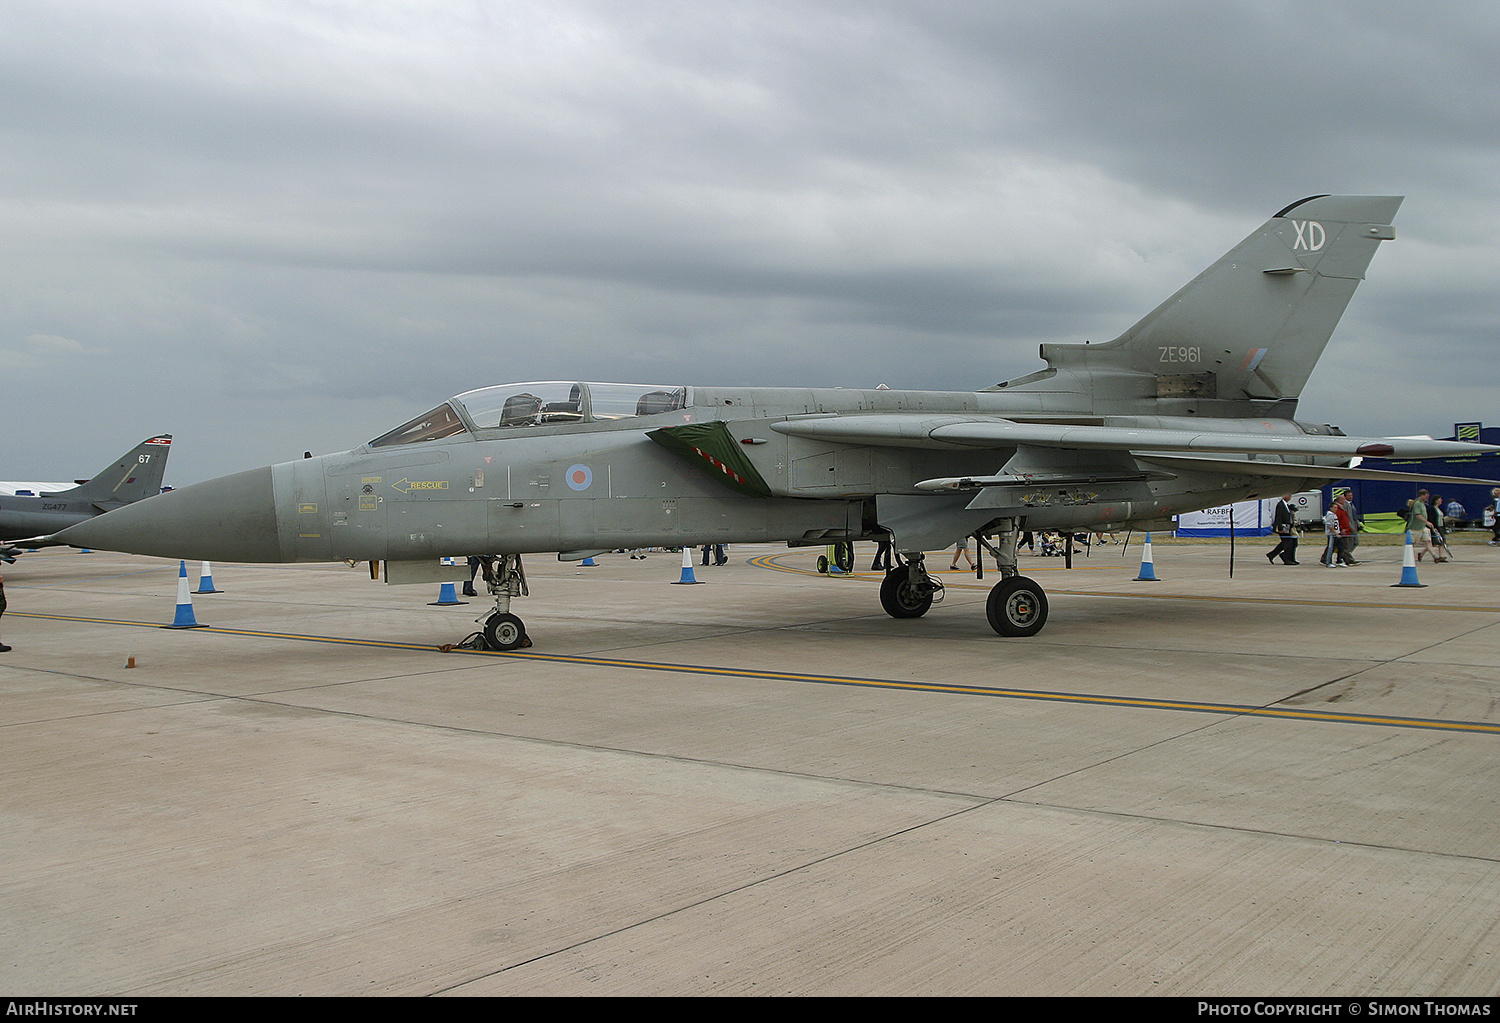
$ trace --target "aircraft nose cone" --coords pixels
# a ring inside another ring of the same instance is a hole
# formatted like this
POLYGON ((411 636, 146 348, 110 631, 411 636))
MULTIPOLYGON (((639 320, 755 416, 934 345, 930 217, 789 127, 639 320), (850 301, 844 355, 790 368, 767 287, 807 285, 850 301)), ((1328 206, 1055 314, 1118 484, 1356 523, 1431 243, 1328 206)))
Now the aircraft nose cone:
POLYGON ((271 468, 265 467, 216 479, 169 492, 127 505, 58 532, 55 539, 76 546, 177 559, 237 562, 274 562, 282 560, 276 516, 271 468))

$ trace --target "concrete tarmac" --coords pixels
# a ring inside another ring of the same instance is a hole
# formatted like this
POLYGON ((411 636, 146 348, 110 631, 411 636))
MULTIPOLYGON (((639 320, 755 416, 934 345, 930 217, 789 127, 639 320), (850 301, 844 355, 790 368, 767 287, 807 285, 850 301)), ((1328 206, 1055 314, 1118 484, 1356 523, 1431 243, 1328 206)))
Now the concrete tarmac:
POLYGON ((1051 621, 1035 639, 1000 639, 985 624, 984 597, 997 577, 945 572, 947 598, 922 619, 894 621, 879 610, 876 573, 829 579, 812 570, 819 550, 735 546, 727 567, 694 567, 701 586, 679 586, 680 555, 605 556, 597 568, 530 558, 530 596, 516 605, 537 645, 513 654, 436 651, 476 630, 488 600, 431 608, 437 588, 374 584, 363 565, 212 566, 221 593, 193 597, 198 630, 171 631, 178 563, 123 555, 44 550, 7 567, 0 690, 0 991, 10 995, 1495 995, 1500 989, 1500 548, 1458 543, 1455 563, 1419 567, 1424 588, 1398 588, 1401 548, 1361 546, 1362 566, 1323 570, 1306 543, 1301 567, 1266 565, 1269 541, 1240 539, 1231 580, 1226 543, 1155 547, 1157 583, 1137 582, 1139 548, 1100 547, 1064 572, 1059 559, 1020 558, 1050 595, 1051 621))

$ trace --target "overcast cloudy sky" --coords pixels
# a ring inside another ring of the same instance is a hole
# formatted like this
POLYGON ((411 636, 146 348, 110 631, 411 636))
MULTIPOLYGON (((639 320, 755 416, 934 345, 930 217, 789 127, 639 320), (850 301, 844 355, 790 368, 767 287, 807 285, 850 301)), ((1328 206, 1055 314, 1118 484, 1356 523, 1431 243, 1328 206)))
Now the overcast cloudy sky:
POLYGON ((1112 338, 1285 204, 1318 192, 1406 194, 1395 242, 1384 245, 1309 386, 1299 416, 1357 432, 1448 433, 1456 419, 1499 423, 1500 7, 1491 2, 1009 2, 1005 0, 493 0, 7 0, 0 8, 0 380, 5 384, 0 478, 86 476, 153 431, 177 436, 167 481, 179 485, 255 465, 354 446, 464 388, 532 378, 973 389, 1040 368, 1037 343, 1112 338))

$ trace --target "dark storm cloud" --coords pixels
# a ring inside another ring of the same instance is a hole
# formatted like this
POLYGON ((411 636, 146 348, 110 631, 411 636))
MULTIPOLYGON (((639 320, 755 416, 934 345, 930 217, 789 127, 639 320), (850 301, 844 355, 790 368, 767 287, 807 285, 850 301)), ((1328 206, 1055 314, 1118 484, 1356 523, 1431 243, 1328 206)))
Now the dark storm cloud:
POLYGON ((459 3, 298 0, 54 4, 19 0, 0 8, 1 227, 12 243, 0 282, 0 371, 32 385, 7 404, 15 438, 5 476, 70 475, 149 431, 177 430, 179 480, 361 440, 454 391, 507 379, 571 377, 968 388, 1037 369, 1036 343, 1113 337, 1282 205, 1317 191, 1379 191, 1411 195, 1304 400, 1304 411, 1362 431, 1443 431, 1453 419, 1497 417, 1476 405, 1495 380, 1483 353, 1500 325, 1492 308, 1500 40, 1490 8, 1478 5, 1228 3, 660 2, 459 3), (1434 345, 1465 363, 1465 390, 1430 372, 1434 345), (91 408, 93 416, 57 415, 59 395, 91 408))

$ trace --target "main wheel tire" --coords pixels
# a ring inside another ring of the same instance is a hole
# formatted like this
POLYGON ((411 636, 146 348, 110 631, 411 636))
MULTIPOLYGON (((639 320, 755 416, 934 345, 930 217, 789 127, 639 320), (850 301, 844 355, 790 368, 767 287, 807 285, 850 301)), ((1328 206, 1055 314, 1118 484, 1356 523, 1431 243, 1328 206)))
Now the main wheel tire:
POLYGON ((852 542, 841 542, 834 545, 834 564, 845 573, 852 572, 854 567, 854 555, 852 542))
POLYGON ((886 613, 894 618, 905 619, 921 617, 929 610, 933 602, 932 592, 919 592, 911 582, 909 566, 901 565, 887 573, 881 584, 880 591, 881 604, 886 613))
POLYGON ((1000 582, 991 590, 986 607, 989 624, 1000 635, 1010 637, 1028 637, 1037 634, 1043 628, 1048 616, 1048 603, 1044 592, 1038 584, 1028 578, 1014 576, 1000 582))
POLYGON ((509 613, 498 613, 493 615, 486 621, 483 632, 486 643, 492 649, 500 651, 514 650, 524 645, 527 637, 524 625, 519 617, 509 613))

